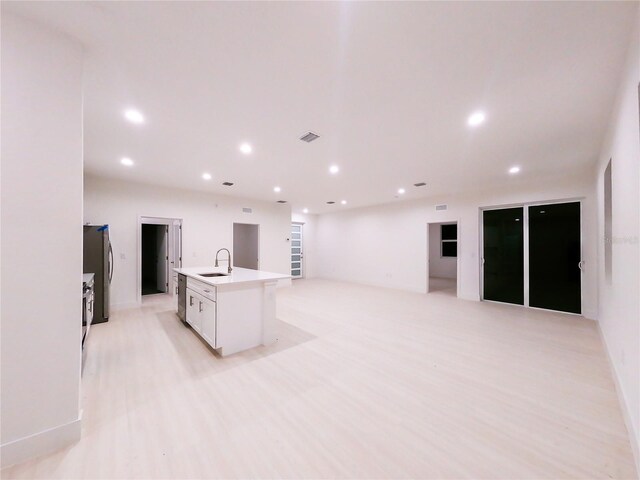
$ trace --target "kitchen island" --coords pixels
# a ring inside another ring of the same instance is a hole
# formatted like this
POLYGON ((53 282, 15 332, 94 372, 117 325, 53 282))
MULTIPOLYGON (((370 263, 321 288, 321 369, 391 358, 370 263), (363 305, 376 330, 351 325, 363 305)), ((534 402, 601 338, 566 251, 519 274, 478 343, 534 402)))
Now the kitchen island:
POLYGON ((269 345, 277 340, 275 297, 277 282, 291 277, 287 275, 236 267, 229 273, 226 268, 198 267, 173 269, 177 276, 176 288, 178 296, 177 310, 178 316, 196 332, 213 348, 222 356, 228 355, 261 345, 269 345))

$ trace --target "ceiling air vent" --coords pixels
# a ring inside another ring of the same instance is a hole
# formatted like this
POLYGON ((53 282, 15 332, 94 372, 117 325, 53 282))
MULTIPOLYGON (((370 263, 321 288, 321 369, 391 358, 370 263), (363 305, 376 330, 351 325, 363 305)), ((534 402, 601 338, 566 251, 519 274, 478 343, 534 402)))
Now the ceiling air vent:
POLYGON ((284 200, 283 200, 278 200, 277 203, 283 204, 288 202, 284 200))
POLYGON ((445 204, 441 205, 436 205, 435 207, 436 211, 448 210, 447 209, 447 205, 445 204))
POLYGON ((327 201, 326 203, 330 205, 335 204, 335 201, 327 201))
POLYGON ((301 136, 300 139, 301 140, 305 142, 309 143, 319 138, 319 135, 313 132, 309 131, 301 136))
POLYGON ((247 207, 243 207, 242 210, 243 213, 250 213, 248 214, 252 213, 252 209, 247 207))
POLYGON ((223 182, 222 185, 227 186, 232 186, 235 184, 231 182, 223 182))
POLYGON ((415 183, 414 186, 417 187, 421 187, 426 186, 426 183, 424 182, 418 182, 420 183, 415 183))

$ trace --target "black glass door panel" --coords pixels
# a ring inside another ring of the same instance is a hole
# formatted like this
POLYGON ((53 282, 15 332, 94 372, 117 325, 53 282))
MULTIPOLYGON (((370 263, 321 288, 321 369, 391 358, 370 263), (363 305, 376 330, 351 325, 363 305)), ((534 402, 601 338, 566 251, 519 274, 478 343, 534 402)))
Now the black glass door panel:
POLYGON ((524 256, 523 215, 525 210, 521 207, 483 211, 483 256, 484 260, 483 277, 483 299, 523 305, 524 301, 524 256))
POLYGON ((580 202, 532 206, 528 207, 529 221, 529 306, 581 314, 581 273, 579 265, 581 258, 580 235, 580 202))

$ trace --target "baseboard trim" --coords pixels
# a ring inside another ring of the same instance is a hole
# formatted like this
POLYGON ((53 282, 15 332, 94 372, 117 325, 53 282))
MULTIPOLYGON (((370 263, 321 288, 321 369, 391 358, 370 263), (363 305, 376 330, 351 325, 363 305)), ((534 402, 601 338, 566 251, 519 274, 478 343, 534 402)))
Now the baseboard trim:
POLYGON ((16 440, 0 445, 0 464, 2 468, 8 467, 42 455, 48 454, 65 447, 78 441, 81 436, 81 417, 69 423, 56 427, 16 440))
POLYGON ((621 383, 614 365, 612 355, 603 332, 599 321, 596 321, 598 332, 605 351, 609 366, 614 382, 616 392, 631 446, 636 466, 636 471, 640 476, 640 438, 636 438, 636 434, 640 434, 640 432, 636 432, 629 412, 629 407, 627 403, 621 383))

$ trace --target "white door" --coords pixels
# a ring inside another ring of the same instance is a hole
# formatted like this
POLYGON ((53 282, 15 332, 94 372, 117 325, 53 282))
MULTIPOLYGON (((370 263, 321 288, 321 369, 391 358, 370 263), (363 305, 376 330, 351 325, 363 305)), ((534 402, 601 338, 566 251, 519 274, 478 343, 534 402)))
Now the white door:
POLYGON ((292 278, 303 278, 303 249, 302 224, 297 224, 292 224, 291 243, 291 274, 292 278))
POLYGON ((171 227, 172 246, 172 250, 169 255, 171 262, 171 268, 182 268, 181 250, 182 252, 181 224, 181 220, 173 220, 173 223, 171 227))
POLYGON ((162 227, 157 227, 159 230, 157 237, 157 290, 160 292, 168 292, 168 262, 169 258, 168 243, 168 226, 164 226, 162 227))

